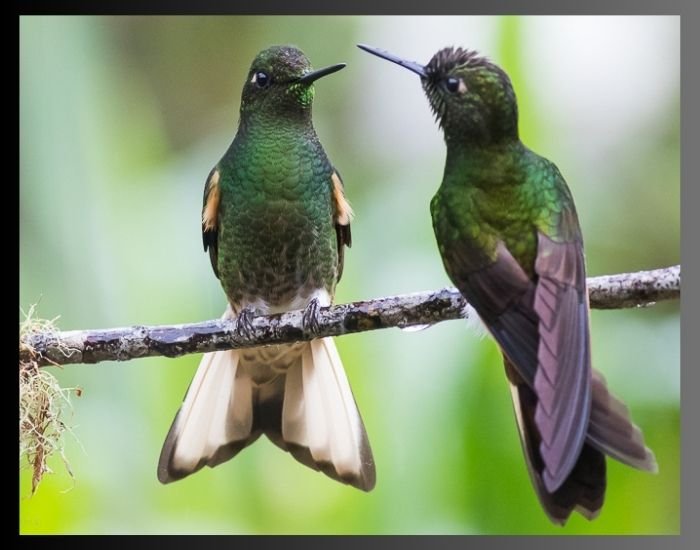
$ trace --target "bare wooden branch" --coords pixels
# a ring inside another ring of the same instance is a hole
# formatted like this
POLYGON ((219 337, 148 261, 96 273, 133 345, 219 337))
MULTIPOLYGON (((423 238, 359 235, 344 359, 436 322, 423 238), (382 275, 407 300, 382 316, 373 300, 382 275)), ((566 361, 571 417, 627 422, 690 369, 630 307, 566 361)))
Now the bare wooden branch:
POLYGON ((598 309, 615 309, 652 306, 659 301, 680 298, 680 265, 670 267, 640 272, 601 276, 588 279, 589 293, 591 307, 598 309))
MULTIPOLYGON (((186 354, 293 342, 328 336, 336 336, 379 329, 430 324, 466 317, 466 303, 457 290, 452 287, 439 290, 414 293, 343 304, 320 309, 318 328, 305 332, 302 328, 302 311, 293 311, 276 315, 254 317, 249 335, 236 335, 234 321, 214 320, 197 323, 168 326, 138 326, 108 329, 58 332, 54 331, 35 332, 25 336, 20 345, 20 364, 30 360, 41 366, 51 364, 97 363, 103 361, 124 361, 144 357, 157 356, 176 357, 186 354)), ((680 265, 655 270, 588 278, 591 308, 612 309, 649 306, 658 301, 680 298, 680 265)))

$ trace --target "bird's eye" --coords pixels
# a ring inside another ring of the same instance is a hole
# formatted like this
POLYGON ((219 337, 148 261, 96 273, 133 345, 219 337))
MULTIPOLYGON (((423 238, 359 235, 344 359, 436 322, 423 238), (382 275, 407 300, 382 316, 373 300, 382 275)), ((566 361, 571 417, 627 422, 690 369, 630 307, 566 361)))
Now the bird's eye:
POLYGON ((252 78, 252 82, 256 84, 259 88, 263 88, 267 87, 270 83, 270 78, 268 74, 263 71, 257 71, 252 78))
POLYGON ((447 90, 451 93, 454 93, 458 91, 460 87, 460 79, 459 79, 455 77, 448 77, 445 81, 445 86, 447 90))

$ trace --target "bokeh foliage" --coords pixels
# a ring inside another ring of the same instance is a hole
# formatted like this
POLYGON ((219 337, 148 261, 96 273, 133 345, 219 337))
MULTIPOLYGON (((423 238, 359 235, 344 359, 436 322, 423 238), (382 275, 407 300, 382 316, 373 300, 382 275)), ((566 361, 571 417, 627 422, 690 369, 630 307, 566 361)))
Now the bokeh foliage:
MULTIPOLYGON (((523 141, 558 164, 574 192, 584 233, 590 275, 659 267, 680 262, 679 18, 133 17, 25 17, 20 20, 20 304, 25 308, 40 299, 38 313, 67 329, 195 321, 219 316, 225 300, 201 247, 199 220, 203 181, 234 135, 241 84, 255 53, 271 43, 296 43, 317 67, 345 60, 349 68, 317 84, 314 122, 330 157, 342 173, 357 216, 337 302, 448 285, 434 242, 427 206, 443 172, 444 146, 415 77, 356 50, 355 42, 365 42, 423 62, 445 44, 476 47, 507 69, 519 95, 523 141)), ((75 483, 57 462, 33 498, 28 498, 30 474, 20 478, 20 531, 33 533, 679 533, 680 370, 678 303, 641 310, 592 313, 593 363, 606 374, 611 388, 626 400, 661 464, 658 476, 640 473, 609 461, 609 491, 603 513, 594 523, 574 516, 564 529, 551 526, 537 504, 521 453, 505 378, 495 344, 459 322, 444 323, 421 332, 384 331, 343 337, 337 341, 378 462, 378 487, 369 495, 338 484, 302 466, 263 439, 231 462, 166 487, 156 481, 155 468, 162 441, 200 358, 196 356, 53 369, 64 386, 84 389, 69 422, 80 441, 65 441, 75 483)))

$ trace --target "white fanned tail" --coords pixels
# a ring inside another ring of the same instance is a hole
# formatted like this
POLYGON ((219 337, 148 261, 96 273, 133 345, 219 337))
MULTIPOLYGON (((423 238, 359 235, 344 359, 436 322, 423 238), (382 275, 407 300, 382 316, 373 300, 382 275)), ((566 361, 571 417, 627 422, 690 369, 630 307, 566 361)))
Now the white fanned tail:
POLYGON ((251 375, 256 366, 241 366, 241 352, 236 349, 205 354, 166 439, 158 465, 158 478, 163 484, 181 479, 207 465, 212 467, 228 460, 264 433, 278 446, 288 451, 300 462, 337 480, 368 492, 376 485, 374 464, 366 433, 339 356, 331 338, 322 338, 305 344, 299 357, 275 379, 260 385, 254 384, 251 375))

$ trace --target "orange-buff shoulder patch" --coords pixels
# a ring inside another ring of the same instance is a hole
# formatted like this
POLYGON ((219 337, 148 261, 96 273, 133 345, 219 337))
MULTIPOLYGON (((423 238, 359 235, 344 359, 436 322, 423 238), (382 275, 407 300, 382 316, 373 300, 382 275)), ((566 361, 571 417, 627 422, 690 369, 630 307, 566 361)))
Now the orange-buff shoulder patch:
POLYGON ((215 170, 212 175, 208 183, 208 192, 205 207, 203 211, 202 220, 204 231, 216 230, 218 222, 218 210, 220 198, 219 180, 220 176, 218 170, 215 170))
POLYGON ((354 215, 352 208, 344 195, 343 186, 339 177, 335 171, 331 177, 333 185, 333 196, 335 204, 336 214, 336 222, 342 226, 349 225, 354 215))

